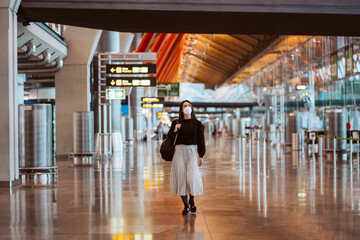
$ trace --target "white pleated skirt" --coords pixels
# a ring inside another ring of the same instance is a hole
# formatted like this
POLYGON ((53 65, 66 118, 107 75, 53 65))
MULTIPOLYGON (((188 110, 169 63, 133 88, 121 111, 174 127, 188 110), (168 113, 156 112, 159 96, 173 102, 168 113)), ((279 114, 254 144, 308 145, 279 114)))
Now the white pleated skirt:
POLYGON ((175 195, 182 195, 182 196, 190 194, 193 196, 202 195, 203 193, 203 185, 200 170, 198 164, 198 155, 196 145, 176 145, 172 163, 170 181, 170 192, 175 195))

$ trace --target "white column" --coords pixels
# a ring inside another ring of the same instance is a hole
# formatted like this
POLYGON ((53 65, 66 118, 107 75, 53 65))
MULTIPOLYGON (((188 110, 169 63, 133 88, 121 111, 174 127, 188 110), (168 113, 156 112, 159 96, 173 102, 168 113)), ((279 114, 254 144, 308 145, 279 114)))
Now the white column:
POLYGON ((135 33, 131 33, 121 32, 120 35, 120 49, 119 51, 123 53, 129 52, 131 45, 132 42, 134 38, 135 33))
POLYGON ((64 61, 64 67, 55 75, 56 97, 56 155, 65 155, 72 151, 72 113, 76 111, 90 111, 90 64, 101 35, 101 30, 90 29, 70 26, 64 31, 63 36, 68 45, 68 54, 64 61))
POLYGON ((1 115, 0 122, 0 176, 0 187, 13 187, 20 184, 19 178, 18 161, 18 125, 17 76, 17 17, 16 12, 21 1, 13 0, 0 1, 0 45, 3 49, 0 53, 0 86, 0 111, 1 115))

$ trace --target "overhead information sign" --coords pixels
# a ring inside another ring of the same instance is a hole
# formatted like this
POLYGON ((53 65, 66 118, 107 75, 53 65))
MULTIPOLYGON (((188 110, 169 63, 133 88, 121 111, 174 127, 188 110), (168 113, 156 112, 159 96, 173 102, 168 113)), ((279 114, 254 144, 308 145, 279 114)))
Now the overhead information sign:
POLYGON ((164 106, 164 104, 154 103, 143 103, 142 106, 144 108, 163 108, 164 106))
POLYGON ((106 86, 110 86, 133 87, 156 87, 157 85, 156 81, 157 81, 156 77, 106 77, 106 86))
POLYGON ((107 64, 106 67, 106 74, 156 74, 156 64, 107 64))
POLYGON ((126 99, 125 92, 125 90, 123 89, 106 89, 106 99, 126 99))
POLYGON ((164 101, 164 98, 162 97, 144 97, 140 99, 142 100, 141 101, 145 103, 151 103, 155 102, 155 103, 157 102, 164 101))
POLYGON ((297 86, 296 84, 296 88, 295 86, 296 90, 301 91, 302 90, 306 90, 307 88, 308 87, 304 84, 298 84, 297 86))
POLYGON ((179 83, 158 83, 157 86, 158 91, 158 95, 159 97, 170 96, 179 96, 180 91, 179 87, 179 83))
POLYGON ((330 60, 331 67, 330 71, 331 73, 330 75, 332 80, 333 80, 337 79, 338 71, 338 67, 337 63, 338 59, 337 53, 333 53, 332 55, 331 53, 330 60))

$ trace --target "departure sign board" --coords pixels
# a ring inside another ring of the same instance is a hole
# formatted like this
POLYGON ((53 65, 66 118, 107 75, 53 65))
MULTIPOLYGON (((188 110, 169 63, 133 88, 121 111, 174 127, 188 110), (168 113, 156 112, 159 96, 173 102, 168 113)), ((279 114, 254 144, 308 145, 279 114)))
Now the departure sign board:
POLYGON ((128 87, 156 87, 157 85, 156 81, 157 81, 156 77, 106 77, 106 86, 110 86, 117 87, 115 86, 128 87))
POLYGON ((106 67, 106 74, 156 74, 156 64, 107 64, 106 67))
POLYGON ((160 103, 143 103, 142 106, 142 108, 163 108, 164 106, 164 104, 160 103))
POLYGON ((164 101, 164 98, 162 97, 143 97, 142 99, 141 97, 141 101, 145 103, 154 103, 162 101, 164 101))

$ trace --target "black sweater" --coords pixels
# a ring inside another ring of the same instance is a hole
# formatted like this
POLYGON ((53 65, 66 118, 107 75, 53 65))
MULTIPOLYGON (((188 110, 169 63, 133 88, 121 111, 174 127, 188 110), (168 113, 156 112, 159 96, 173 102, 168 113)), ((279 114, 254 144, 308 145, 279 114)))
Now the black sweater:
MULTIPOLYGON (((176 141, 176 145, 182 144, 187 145, 197 145, 199 156, 201 158, 205 155, 205 151, 206 151, 205 147, 204 132, 204 127, 201 122, 195 119, 184 119, 181 123, 180 121, 181 127, 178 131, 178 136, 176 141)), ((174 120, 176 121, 173 121, 170 129, 168 133, 168 137, 169 137, 175 141, 175 137, 176 133, 174 132, 175 126, 178 122, 178 120, 174 120)))

